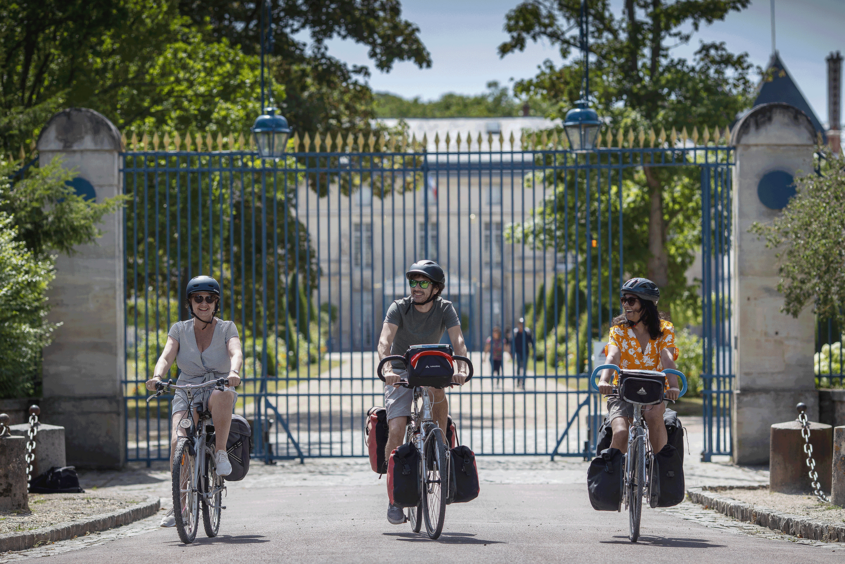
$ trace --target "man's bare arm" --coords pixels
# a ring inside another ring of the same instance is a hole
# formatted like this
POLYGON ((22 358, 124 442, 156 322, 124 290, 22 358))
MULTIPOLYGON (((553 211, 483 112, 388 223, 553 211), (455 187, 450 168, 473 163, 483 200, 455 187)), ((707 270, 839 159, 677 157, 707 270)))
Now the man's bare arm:
MULTIPOLYGON (((377 349, 380 360, 390 355, 390 353, 395 336, 398 330, 398 326, 392 323, 384 322, 377 349)), ((383 374, 387 384, 395 384, 399 381, 399 377, 393 374, 393 364, 389 362, 384 365, 383 374)))
MULTIPOLYGON (((468 353, 462 333, 460 325, 458 325, 448 329, 449 336, 454 352, 459 356, 463 356, 468 358, 468 353)), ((458 361, 459 373, 455 375, 453 381, 460 384, 464 383, 469 371, 464 361, 458 361)))

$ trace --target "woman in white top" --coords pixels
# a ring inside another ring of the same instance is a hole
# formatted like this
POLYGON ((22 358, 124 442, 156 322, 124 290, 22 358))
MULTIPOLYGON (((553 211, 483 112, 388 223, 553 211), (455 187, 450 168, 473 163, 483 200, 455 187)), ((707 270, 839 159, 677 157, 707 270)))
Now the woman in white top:
MULTIPOLYGON (((189 280, 186 292, 191 319, 175 323, 170 329, 165 347, 155 367, 154 376, 146 382, 147 389, 154 391, 156 385, 169 370, 175 360, 180 371, 177 384, 197 384, 221 378, 228 378, 228 385, 225 391, 211 389, 194 397, 193 404, 188 408, 186 393, 177 390, 172 403, 171 464, 179 436, 185 436, 184 430, 179 427, 178 423, 190 408, 196 422, 196 408, 206 404, 211 413, 215 428, 216 444, 215 463, 218 476, 226 476, 233 471, 225 449, 237 394, 233 389, 240 384, 239 371, 244 360, 237 329, 234 323, 214 317, 219 309, 220 287, 216 280, 207 276, 200 276, 189 280)), ((162 526, 176 526, 171 511, 162 521, 162 526)))

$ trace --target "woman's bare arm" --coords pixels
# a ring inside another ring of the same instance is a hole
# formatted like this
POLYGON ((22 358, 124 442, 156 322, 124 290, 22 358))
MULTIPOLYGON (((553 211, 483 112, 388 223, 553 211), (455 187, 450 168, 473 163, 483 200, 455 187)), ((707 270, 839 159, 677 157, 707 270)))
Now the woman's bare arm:
POLYGON ((179 342, 168 335, 164 349, 155 366, 153 377, 146 382, 147 389, 154 391, 156 382, 161 382, 163 377, 167 374, 176 358, 179 348, 179 342))

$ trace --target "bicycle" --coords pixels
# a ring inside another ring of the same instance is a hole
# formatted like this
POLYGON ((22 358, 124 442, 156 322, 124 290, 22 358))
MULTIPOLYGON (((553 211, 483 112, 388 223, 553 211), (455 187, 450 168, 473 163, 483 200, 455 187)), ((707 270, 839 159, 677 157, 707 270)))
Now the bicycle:
MULTIPOLYGON (((195 540, 198 528, 199 514, 201 508, 204 529, 208 537, 214 537, 218 535, 223 506, 222 497, 225 490, 224 479, 216 474, 216 465, 214 459, 214 428, 210 423, 212 414, 202 406, 197 406, 198 419, 196 425, 188 410, 178 424, 188 436, 179 438, 174 454, 171 474, 174 517, 179 538, 184 543, 189 544, 195 540), (205 453, 198 460, 197 453, 205 453)), ((191 407, 195 392, 212 387, 223 392, 228 379, 222 378, 195 385, 179 385, 170 381, 156 384, 156 393, 147 398, 147 402, 172 389, 185 391, 188 405, 191 407)))
POLYGON ((623 502, 629 514, 629 540, 634 543, 639 539, 643 496, 648 497, 650 506, 655 507, 656 497, 651 495, 654 482, 654 455, 648 436, 648 429, 642 413, 643 406, 658 404, 664 401, 666 374, 673 374, 681 379, 682 385, 679 398, 687 392, 687 379, 681 372, 673 369, 665 369, 661 372, 648 370, 623 370, 615 365, 606 364, 595 368, 590 378, 590 387, 595 393, 599 391, 595 381, 597 375, 604 369, 614 369, 618 376, 618 385, 608 397, 618 397, 627 402, 633 404, 634 410, 633 421, 629 427, 628 448, 624 461, 623 502), (637 385, 629 386, 625 385, 626 380, 637 385))
MULTIPOLYGON (((419 468, 421 499, 417 506, 406 509, 406 520, 410 522, 413 533, 419 533, 424 519, 428 537, 436 541, 442 533, 449 490, 449 476, 451 476, 450 453, 446 446, 445 436, 438 423, 432 416, 432 405, 428 388, 440 389, 452 386, 451 377, 418 377, 400 381, 398 385, 413 389, 412 415, 406 428, 403 444, 412 442, 422 457, 419 468), (443 495, 443 483, 447 486, 446 495, 443 495), (418 404, 422 397, 422 410, 418 404)), ((387 361, 400 361, 407 367, 408 361, 404 356, 392 355, 382 359, 377 368, 377 376, 384 382, 383 367, 387 361)), ((464 361, 470 369, 466 382, 472 378, 474 371, 471 361, 465 357, 454 355, 449 355, 450 360, 464 361)), ((426 346, 417 346, 421 351, 412 360, 426 354, 426 346)), ((433 350, 442 346, 432 346, 433 350)), ((446 353, 436 353, 442 357, 446 353)), ((432 349, 429 354, 436 354, 432 349)))

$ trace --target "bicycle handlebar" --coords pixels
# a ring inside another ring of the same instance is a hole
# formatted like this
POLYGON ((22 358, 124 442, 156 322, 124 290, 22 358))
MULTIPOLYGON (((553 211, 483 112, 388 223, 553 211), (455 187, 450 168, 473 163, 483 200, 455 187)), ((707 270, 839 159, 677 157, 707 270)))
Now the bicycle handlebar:
MULTIPOLYGON (((612 369, 616 371, 618 375, 622 375, 622 371, 618 366, 610 364, 604 364, 595 368, 589 379, 589 386, 592 391, 599 392, 596 382, 596 377, 600 371, 607 369, 612 369)), ((688 390, 688 383, 685 375, 679 371, 674 369, 665 369, 661 372, 665 374, 672 374, 680 378, 682 385, 678 398, 683 397, 688 390)))
MULTIPOLYGON (((377 376, 384 382, 386 381, 383 372, 383 367, 387 362, 396 361, 402 362, 407 369, 407 363, 404 356, 396 355, 390 355, 383 358, 380 362, 377 368, 377 376)), ((466 357, 456 355, 452 355, 453 361, 461 361, 466 363, 469 369, 468 377, 464 383, 465 384, 471 380, 474 374, 474 368, 470 359, 466 357)), ((407 387, 407 381, 400 381, 399 384, 407 387)))
POLYGON ((149 403, 151 399, 161 396, 166 391, 170 389, 187 390, 191 390, 202 389, 212 387, 222 390, 224 389, 228 382, 228 378, 221 378, 214 380, 210 380, 201 384, 188 384, 180 385, 169 379, 167 382, 156 382, 156 393, 148 397, 146 401, 149 403))

